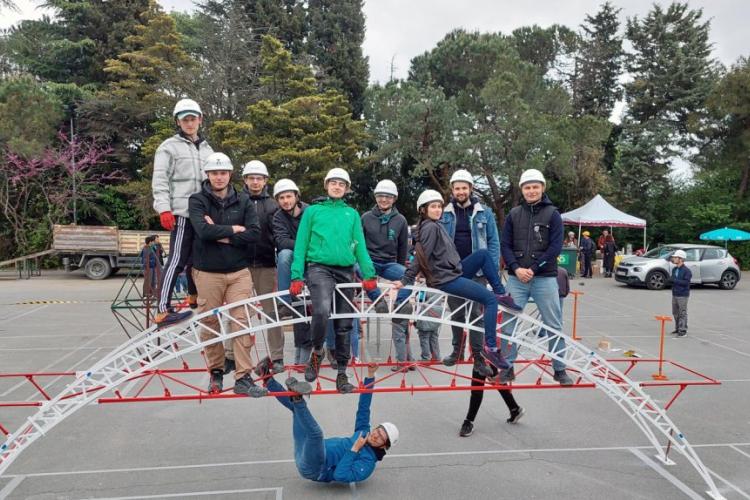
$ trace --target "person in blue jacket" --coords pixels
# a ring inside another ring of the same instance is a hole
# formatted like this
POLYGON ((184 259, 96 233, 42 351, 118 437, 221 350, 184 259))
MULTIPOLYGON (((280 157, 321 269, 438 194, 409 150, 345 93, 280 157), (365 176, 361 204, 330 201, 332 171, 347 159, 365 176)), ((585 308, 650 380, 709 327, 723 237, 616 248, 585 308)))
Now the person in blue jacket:
MULTIPOLYGON (((266 378, 266 385, 270 393, 293 392, 294 396, 276 396, 277 400, 293 413, 293 433, 295 462, 300 475, 304 478, 319 482, 338 482, 347 483, 364 481, 373 473, 378 462, 384 458, 388 449, 397 442, 399 435, 397 427, 389 422, 385 422, 372 429, 370 423, 370 407, 373 393, 361 393, 360 395, 353 436, 344 437, 325 438, 322 430, 310 411, 302 396, 313 391, 309 383, 291 377, 286 381, 287 391, 270 374, 271 358, 266 358, 257 365, 256 373, 266 378)), ((377 365, 370 363, 364 383, 366 388, 373 388, 377 365)))

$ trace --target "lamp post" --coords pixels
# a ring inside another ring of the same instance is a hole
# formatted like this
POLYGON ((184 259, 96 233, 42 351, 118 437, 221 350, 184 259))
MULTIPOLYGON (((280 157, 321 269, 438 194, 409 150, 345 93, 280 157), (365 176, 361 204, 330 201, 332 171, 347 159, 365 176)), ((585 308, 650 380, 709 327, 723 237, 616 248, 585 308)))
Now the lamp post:
POLYGON ((73 208, 73 224, 77 226, 77 186, 75 156, 75 143, 74 122, 75 104, 71 103, 69 106, 70 114, 70 134, 71 154, 72 186, 73 208))

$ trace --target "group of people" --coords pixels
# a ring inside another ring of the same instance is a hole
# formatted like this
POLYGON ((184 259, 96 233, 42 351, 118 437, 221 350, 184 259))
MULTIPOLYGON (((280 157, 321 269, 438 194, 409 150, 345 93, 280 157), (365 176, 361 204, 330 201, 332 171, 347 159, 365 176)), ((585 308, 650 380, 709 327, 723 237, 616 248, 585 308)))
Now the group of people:
MULTIPOLYGON (((470 320, 484 330, 468 334, 476 384, 495 376, 504 384, 513 380, 517 345, 504 341, 498 346, 496 335, 498 305, 517 313, 533 298, 545 324, 559 331, 562 323, 557 264, 563 241, 563 228, 560 213, 545 193, 546 181, 540 170, 527 169, 520 178, 521 204, 510 211, 500 234, 493 211, 474 195, 474 177, 466 170, 457 170, 450 179, 451 196, 447 204, 441 193, 427 189, 416 200, 420 219, 413 231, 413 258, 409 258, 408 223, 395 207, 399 192, 394 182, 382 179, 374 190, 375 206, 361 216, 343 200, 352 187, 348 171, 333 167, 323 178, 324 195, 307 205, 293 179, 278 179, 269 194, 267 166, 255 159, 242 166, 243 189, 239 192, 231 183, 234 165, 227 155, 214 151, 200 133, 203 115, 197 102, 182 98, 173 109, 178 132, 156 150, 152 186, 155 207, 163 227, 170 231, 170 254, 161 277, 156 323, 161 327, 185 320, 192 312, 173 309, 170 302, 177 275, 186 270, 189 307, 204 312, 257 295, 288 289, 286 314, 291 314, 306 286, 312 307, 311 322, 294 325, 295 362, 305 365, 303 382, 292 378, 286 381, 287 390, 298 395, 308 394, 324 360, 326 336, 335 359, 337 391, 348 394, 354 390, 346 372, 351 356, 352 319, 330 319, 333 306, 339 313, 350 309, 354 290, 335 287, 358 280, 378 311, 385 312, 377 277, 390 280, 398 290, 393 310, 409 315, 411 292, 406 288, 421 276, 429 286, 454 296, 449 303, 456 321, 470 320), (499 268, 501 255, 509 271, 508 293, 502 283, 499 268)), ((343 469, 347 477, 364 478, 399 435, 393 424, 383 424, 368 434, 370 394, 361 394, 355 436, 339 441, 324 440, 302 397, 277 396, 280 402, 294 413, 295 460, 303 476, 320 481, 341 480, 343 469)), ((272 377, 284 370, 284 337, 280 327, 268 330, 269 356, 255 366, 249 354, 255 339, 247 334, 233 338, 231 357, 220 341, 204 347, 210 376, 209 392, 223 391, 223 376, 234 370, 234 393, 257 397, 285 390, 272 377)), ((410 362, 406 320, 394 319, 392 324, 397 361, 407 370, 410 362)), ((464 359, 464 329, 452 328, 452 352, 441 361, 449 367, 464 359)), ((483 391, 475 390, 460 435, 470 436, 483 391)), ((204 341, 214 338, 219 328, 217 316, 204 317, 201 336, 204 341)), ((573 384, 562 360, 553 361, 554 379, 564 386, 573 384)), ((232 332, 249 321, 242 306, 228 311, 234 320, 227 325, 232 332)), ((509 391, 501 391, 514 424, 523 413, 509 391)), ((564 339, 550 335, 550 352, 565 350, 564 339)), ((503 334, 512 334, 514 320, 503 323, 503 334)))
POLYGON ((605 277, 613 277, 614 265, 617 248, 615 240, 613 236, 608 230, 604 230, 595 243, 591 236, 590 232, 586 230, 581 235, 581 239, 580 244, 577 240, 574 232, 570 231, 563 243, 563 247, 573 248, 577 247, 581 271, 581 277, 586 278, 592 278, 592 263, 596 258, 596 250, 601 251, 603 262, 603 269, 605 277))

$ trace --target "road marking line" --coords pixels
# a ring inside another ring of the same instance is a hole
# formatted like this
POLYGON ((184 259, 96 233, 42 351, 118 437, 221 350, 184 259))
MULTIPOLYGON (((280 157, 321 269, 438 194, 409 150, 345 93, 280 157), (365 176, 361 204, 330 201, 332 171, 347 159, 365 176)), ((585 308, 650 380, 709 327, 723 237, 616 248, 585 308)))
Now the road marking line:
POLYGON ((750 458, 750 454, 747 453, 741 450, 735 446, 734 445, 730 445, 729 447, 742 455, 743 455, 748 458, 750 458))
POLYGON ((693 500, 702 500, 704 497, 693 490, 646 455, 640 450, 633 448, 629 448, 629 451, 656 472, 675 486, 693 500))
POLYGON ((123 497, 98 497, 91 500, 126 500, 149 499, 172 498, 179 498, 201 496, 238 494, 243 493, 275 492, 277 500, 281 500, 282 496, 281 495, 283 488, 279 487, 274 488, 261 488, 247 489, 225 490, 203 491, 189 492, 168 494, 148 495, 131 496, 123 497))
POLYGON ((742 351, 714 342, 708 340, 703 337, 695 336, 692 337, 702 342, 705 342, 724 349, 734 352, 743 356, 750 357, 750 353, 742 351))
POLYGON ((42 306, 25 312, 14 316, 4 318, 0 318, 0 322, 5 322, 17 319, 24 316, 34 313, 49 306, 45 305, 42 306))
POLYGON ((4 500, 15 490, 26 477, 27 476, 21 475, 13 478, 0 492, 0 500, 4 500))
POLYGON ((740 495, 744 498, 750 500, 750 495, 744 492, 735 485, 716 473, 712 470, 707 468, 708 472, 734 490, 740 495))
MULTIPOLYGON (((91 339, 76 350, 71 351, 44 367, 39 370, 39 372, 43 372, 48 370, 62 361, 68 358, 83 348, 94 342, 106 334, 113 330, 117 328, 117 326, 113 326, 108 329, 97 336, 91 339)), ((2 393, 0 393, 0 398, 3 398, 28 382, 25 380, 20 382, 19 382, 2 393)))
MULTIPOLYGON (((24 477, 42 477, 115 473, 129 473, 155 471, 162 471, 239 466, 272 465, 294 463, 294 459, 276 459, 274 460, 263 460, 179 465, 108 469, 94 469, 88 470, 24 473, 24 477)), ((629 451, 634 449, 653 450, 651 446, 620 446, 616 447, 555 448, 540 448, 512 450, 508 449, 443 452, 432 452, 405 454, 389 454, 389 460, 400 458, 448 457, 457 456, 517 454, 523 454, 547 452, 554 453, 615 451, 629 451)), ((733 446, 750 446, 750 442, 740 442, 736 443, 717 443, 693 444, 692 448, 724 447, 733 446)), ((5 477, 15 477, 18 475, 6 474, 5 477)))

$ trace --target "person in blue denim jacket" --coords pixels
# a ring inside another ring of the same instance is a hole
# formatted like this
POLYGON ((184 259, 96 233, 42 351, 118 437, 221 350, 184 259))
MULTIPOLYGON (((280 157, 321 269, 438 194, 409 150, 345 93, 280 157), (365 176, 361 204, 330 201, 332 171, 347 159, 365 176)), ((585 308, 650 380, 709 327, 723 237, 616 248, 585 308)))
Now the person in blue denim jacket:
MULTIPOLYGON (((490 208, 482 204, 473 193, 474 182, 473 177, 467 170, 459 169, 450 178, 451 198, 445 206, 439 222, 454 242, 460 258, 464 259, 476 251, 486 249, 496 267, 500 266, 500 239, 494 214, 490 208)), ((465 343, 463 328, 456 326, 452 326, 452 338, 453 352, 442 360, 446 366, 453 366, 457 362, 463 360, 465 343)), ((480 331, 472 330, 469 334, 469 342, 474 359, 478 359, 483 347, 483 337, 480 331)), ((485 286, 488 282, 480 270, 473 280, 485 286)), ((457 322, 466 321, 462 312, 453 316, 457 322)), ((482 327, 481 319, 477 326, 482 327)), ((478 308, 474 314, 479 314, 478 308)), ((453 304, 448 304, 455 309, 453 304)))

